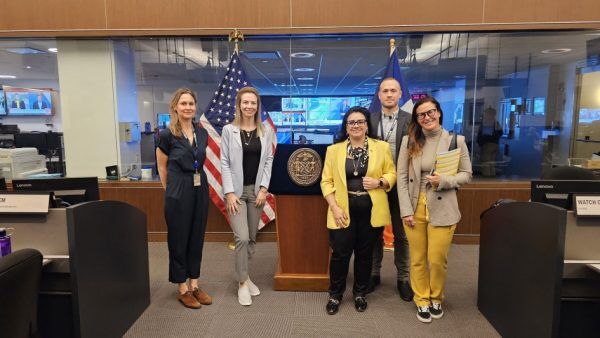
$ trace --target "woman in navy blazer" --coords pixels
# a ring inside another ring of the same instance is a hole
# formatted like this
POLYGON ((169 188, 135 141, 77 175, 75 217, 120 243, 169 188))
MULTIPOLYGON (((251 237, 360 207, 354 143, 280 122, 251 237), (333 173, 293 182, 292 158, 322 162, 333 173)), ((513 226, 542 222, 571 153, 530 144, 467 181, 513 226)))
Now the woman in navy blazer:
POLYGON ((230 224, 235 236, 235 269, 239 284, 238 295, 239 304, 247 306, 252 304, 252 297, 260 294, 259 288, 250 280, 248 270, 248 260, 254 253, 259 222, 267 195, 270 180, 273 157, 273 145, 274 135, 270 129, 263 127, 260 112, 260 97, 258 91, 252 87, 243 87, 238 93, 236 99, 236 114, 233 122, 222 129, 221 144, 222 185, 230 224))

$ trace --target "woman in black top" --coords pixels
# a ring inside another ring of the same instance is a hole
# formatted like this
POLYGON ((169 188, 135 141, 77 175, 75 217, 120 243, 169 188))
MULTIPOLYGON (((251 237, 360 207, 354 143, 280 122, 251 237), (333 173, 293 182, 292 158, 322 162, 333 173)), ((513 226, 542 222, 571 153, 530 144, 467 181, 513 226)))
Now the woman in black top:
POLYGON ((239 284, 238 293, 238 300, 241 305, 248 306, 252 303, 252 296, 258 296, 260 292, 259 288, 250 280, 248 268, 248 259, 253 255, 256 242, 256 236, 269 185, 273 158, 273 149, 274 133, 268 128, 263 127, 260 114, 260 97, 257 90, 251 87, 244 87, 237 92, 236 103, 236 114, 233 122, 223 128, 221 138, 221 166, 223 193, 226 198, 226 205, 229 217, 229 222, 235 237, 235 269, 239 284))
POLYGON ((162 185, 166 189, 165 196, 165 215, 168 231, 169 265, 169 282, 179 283, 179 292, 177 298, 186 308, 200 308, 202 304, 207 305, 212 303, 211 297, 199 288, 198 284, 208 209, 208 188, 206 175, 203 170, 203 165, 206 157, 207 137, 207 131, 192 123, 196 112, 196 96, 190 89, 182 88, 174 93, 170 106, 170 126, 160 133, 158 147, 156 151, 158 170, 162 185))
POLYGON ((350 259, 354 253, 354 279, 353 292, 356 310, 363 313, 367 308, 366 297, 372 266, 373 243, 381 234, 385 225, 391 222, 387 193, 393 186, 396 179, 395 170, 389 144, 369 137, 371 131, 369 110, 362 107, 351 107, 344 116, 336 143, 327 148, 321 182, 321 190, 329 206, 327 217, 327 227, 329 231, 329 243, 332 250, 329 267, 330 282, 328 302, 326 306, 327 313, 332 315, 337 313, 345 291, 350 259))

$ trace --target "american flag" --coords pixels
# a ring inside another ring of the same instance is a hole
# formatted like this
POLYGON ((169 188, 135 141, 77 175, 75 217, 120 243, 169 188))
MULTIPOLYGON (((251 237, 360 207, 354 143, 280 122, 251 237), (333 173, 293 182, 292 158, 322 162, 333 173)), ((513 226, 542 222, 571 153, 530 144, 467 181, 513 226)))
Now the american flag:
MULTIPOLYGON (((235 114, 235 107, 236 95, 239 90, 246 86, 251 86, 250 82, 247 78, 238 54, 234 53, 226 70, 226 73, 200 120, 200 124, 208 131, 208 140, 207 157, 204 165, 204 169, 207 175, 209 186, 209 197, 229 222, 227 214, 222 187, 220 152, 221 136, 222 128, 233 121, 235 114)), ((275 219, 275 201, 272 195, 268 194, 259 225, 259 229, 271 221, 275 219)), ((270 128, 275 133, 276 129, 271 119, 261 106, 260 114, 265 128, 270 128)), ((276 147, 276 140, 273 146, 276 147)))

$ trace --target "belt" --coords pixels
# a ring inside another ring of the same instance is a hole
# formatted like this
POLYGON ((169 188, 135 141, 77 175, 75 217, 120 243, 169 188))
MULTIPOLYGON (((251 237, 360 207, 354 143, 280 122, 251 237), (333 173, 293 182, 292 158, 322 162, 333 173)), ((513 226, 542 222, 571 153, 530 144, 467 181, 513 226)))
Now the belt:
POLYGON ((368 192, 366 191, 348 191, 348 194, 352 196, 361 196, 368 195, 368 192))

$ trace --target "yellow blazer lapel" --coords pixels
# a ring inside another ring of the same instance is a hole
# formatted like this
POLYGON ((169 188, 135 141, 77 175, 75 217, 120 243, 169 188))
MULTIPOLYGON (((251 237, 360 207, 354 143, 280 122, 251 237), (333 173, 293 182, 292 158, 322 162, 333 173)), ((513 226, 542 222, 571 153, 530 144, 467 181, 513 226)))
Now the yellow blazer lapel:
POLYGON ((346 160, 346 142, 339 142, 338 145, 336 157, 338 162, 337 165, 341 181, 343 182, 345 188, 347 189, 346 172, 345 168, 346 160))
POLYGON ((368 143, 369 151, 368 149, 369 156, 369 160, 366 175, 368 177, 377 177, 381 175, 375 175, 374 170, 375 170, 378 158, 377 157, 377 151, 375 151, 375 142, 370 138, 368 139, 368 143))

